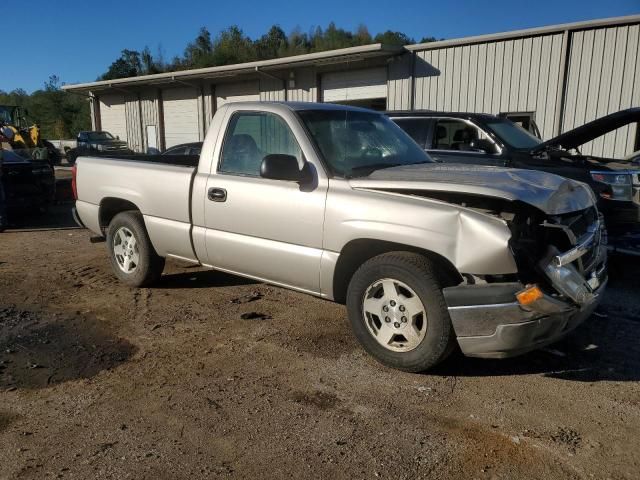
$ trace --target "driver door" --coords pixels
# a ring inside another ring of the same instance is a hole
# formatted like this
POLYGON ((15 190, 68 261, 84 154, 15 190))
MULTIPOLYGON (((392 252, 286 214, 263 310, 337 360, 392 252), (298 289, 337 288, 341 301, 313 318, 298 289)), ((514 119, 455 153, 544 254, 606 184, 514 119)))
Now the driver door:
POLYGON ((216 268, 256 278, 313 293, 320 293, 319 276, 322 249, 324 210, 329 180, 320 177, 314 167, 314 179, 310 184, 301 185, 296 182, 261 178, 260 173, 261 160, 268 154, 286 154, 296 156, 301 167, 312 152, 304 152, 286 120, 277 114, 263 111, 238 110, 230 115, 217 166, 207 180, 205 207, 206 245, 209 263, 216 268))

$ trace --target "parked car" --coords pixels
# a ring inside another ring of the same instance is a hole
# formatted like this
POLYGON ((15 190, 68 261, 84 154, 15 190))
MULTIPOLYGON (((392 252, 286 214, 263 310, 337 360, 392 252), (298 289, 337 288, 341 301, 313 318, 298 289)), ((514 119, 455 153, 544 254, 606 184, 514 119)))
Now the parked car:
POLYGON ((68 163, 73 165, 77 157, 83 155, 99 155, 103 154, 112 155, 133 155, 134 153, 129 147, 126 142, 121 140, 117 137, 106 131, 80 131, 77 137, 77 147, 73 149, 67 150, 66 154, 68 163))
POLYGON ((203 142, 193 142, 191 143, 186 143, 173 146, 169 148, 162 153, 164 155, 200 155, 203 144, 203 142))
POLYGON ((3 184, 6 208, 9 219, 14 218, 18 215, 34 213, 40 213, 53 203, 55 196, 55 177, 53 169, 46 160, 34 160, 28 157, 28 150, 24 152, 0 149, 2 174, 0 180, 3 184))
POLYGON ((628 124, 640 121, 640 108, 632 108, 603 117, 544 142, 507 119, 485 114, 429 112, 388 112, 389 116, 438 162, 512 167, 544 171, 557 174, 589 184, 599 197, 598 207, 604 216, 612 248, 631 254, 640 255, 640 165, 631 161, 603 158, 580 154, 579 147, 592 140, 628 124))
POLYGON ((161 155, 144 160, 80 157, 74 170, 77 220, 105 240, 116 277, 134 288, 159 281, 167 256, 242 275, 346 304, 352 329, 364 348, 383 364, 408 371, 422 371, 442 361, 457 343, 466 356, 502 357, 520 354, 557 340, 589 316, 600 300, 606 280, 606 252, 601 242, 601 225, 593 192, 584 184, 543 172, 436 164, 401 129, 382 114, 360 108, 326 104, 250 102, 225 104, 215 113, 198 161, 189 168, 161 155))

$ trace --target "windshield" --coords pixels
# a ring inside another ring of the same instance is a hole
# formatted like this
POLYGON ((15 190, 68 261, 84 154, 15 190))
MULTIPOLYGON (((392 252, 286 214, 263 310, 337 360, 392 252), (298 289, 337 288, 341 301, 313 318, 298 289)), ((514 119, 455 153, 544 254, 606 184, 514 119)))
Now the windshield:
POLYGON ((0 106, 0 124, 5 123, 9 124, 13 124, 14 122, 12 116, 13 118, 13 113, 14 107, 0 106))
POLYGON ((113 140, 114 138, 109 132, 103 131, 99 131, 97 132, 90 132, 87 134, 88 138, 88 140, 93 141, 109 140, 113 140))
POLYGON ((542 141, 518 125, 508 120, 487 121, 487 126, 503 141, 515 149, 530 149, 535 147, 542 143, 542 141))
POLYGON ((382 114, 347 110, 303 110, 298 112, 334 175, 345 177, 350 177, 367 175, 376 170, 396 166, 432 162, 431 158, 398 126, 382 114))

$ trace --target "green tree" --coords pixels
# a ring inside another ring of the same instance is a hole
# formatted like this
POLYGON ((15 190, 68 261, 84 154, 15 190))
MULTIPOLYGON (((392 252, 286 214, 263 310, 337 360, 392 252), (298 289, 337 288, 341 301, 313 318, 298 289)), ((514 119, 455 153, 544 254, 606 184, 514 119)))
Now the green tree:
POLYGON ((111 64, 106 73, 99 77, 99 80, 109 80, 121 78, 132 77, 139 75, 142 71, 142 64, 139 52, 134 50, 123 49, 119 58, 111 64))
POLYGON ((365 45, 373 43, 373 39, 368 29, 365 24, 360 24, 353 37, 354 45, 365 45))
POLYGON ((254 42, 256 54, 258 60, 278 58, 286 55, 288 50, 288 41, 287 36, 283 30, 277 25, 273 25, 267 33, 254 42))
POLYGON ((401 32, 396 32, 389 30, 385 31, 385 32, 377 34, 373 40, 377 43, 381 43, 389 45, 395 45, 402 46, 410 44, 415 43, 415 40, 405 34, 401 32))
POLYGON ((213 50, 212 55, 213 65, 227 65, 247 62, 256 60, 257 56, 254 44, 243 32, 238 26, 232 26, 227 29, 222 31, 216 38, 213 43, 213 50))
POLYGON ((184 58, 180 63, 186 68, 200 68, 210 66, 213 60, 212 59, 213 46, 210 33, 206 27, 202 27, 200 30, 198 35, 194 41, 189 43, 185 49, 184 58))

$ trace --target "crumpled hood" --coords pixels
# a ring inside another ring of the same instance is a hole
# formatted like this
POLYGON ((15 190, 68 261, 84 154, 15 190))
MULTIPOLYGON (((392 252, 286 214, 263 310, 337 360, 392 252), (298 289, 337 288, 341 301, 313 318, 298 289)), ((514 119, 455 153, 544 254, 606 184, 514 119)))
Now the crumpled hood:
POLYGON ((403 190, 409 191, 432 191, 461 193, 505 199, 511 201, 521 201, 537 208, 550 215, 557 215, 584 209, 595 205, 596 198, 588 185, 553 174, 531 170, 465 165, 445 165, 433 163, 394 167, 378 170, 366 177, 348 180, 352 187, 358 189, 369 189, 398 192, 403 190))

